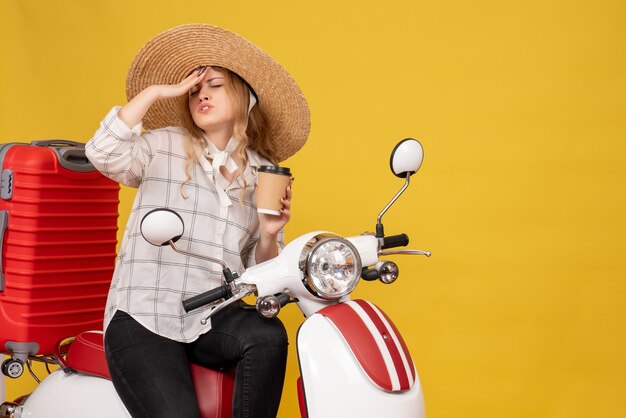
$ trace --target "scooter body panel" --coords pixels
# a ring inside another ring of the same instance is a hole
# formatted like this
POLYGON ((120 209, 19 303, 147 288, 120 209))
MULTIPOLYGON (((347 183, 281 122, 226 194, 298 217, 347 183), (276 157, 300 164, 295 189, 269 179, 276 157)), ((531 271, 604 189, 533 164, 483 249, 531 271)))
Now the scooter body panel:
POLYGON ((92 418, 130 418, 130 414, 126 410, 110 381, 103 378, 75 373, 67 374, 59 369, 47 377, 27 399, 23 406, 21 417, 44 418, 84 418, 88 416, 92 418))
POLYGON ((374 383, 364 370, 340 332, 330 319, 321 314, 315 314, 306 320, 298 330, 297 345, 305 400, 309 418, 371 417, 392 416, 396 418, 421 418, 425 417, 423 396, 419 378, 415 372, 415 379, 410 389, 402 391, 385 391, 374 383))

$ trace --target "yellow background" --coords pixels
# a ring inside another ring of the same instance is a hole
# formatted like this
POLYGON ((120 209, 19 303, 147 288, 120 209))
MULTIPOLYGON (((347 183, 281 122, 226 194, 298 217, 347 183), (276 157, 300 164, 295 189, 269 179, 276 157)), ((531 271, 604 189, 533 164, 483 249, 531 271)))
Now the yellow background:
MULTIPOLYGON (((311 105, 312 129, 308 144, 286 164, 295 172, 293 219, 287 231, 289 239, 318 228, 349 235, 373 229, 377 213, 403 183, 388 172, 388 155, 396 141, 411 135, 423 141, 426 158, 410 189, 384 219, 387 233, 409 233, 412 247, 432 250, 432 258, 396 258, 403 270, 397 284, 362 283, 356 295, 374 301, 393 318, 408 343, 421 376, 429 418, 487 417, 625 417, 626 373, 625 241, 626 119, 626 3, 620 0, 440 1, 224 1, 220 2, 0 0, 0 142, 50 138, 88 140, 111 105, 125 103, 124 84, 127 68, 142 44, 159 32, 177 24, 195 22, 215 23, 245 36, 274 56, 298 81, 311 105)), ((292 349, 280 418, 297 417, 295 335, 301 316, 292 305, 281 315, 290 332, 292 349)), ((28 375, 8 384, 9 399, 33 386, 28 375)), ((120 209, 122 226, 131 205, 132 191, 124 190, 120 209)))

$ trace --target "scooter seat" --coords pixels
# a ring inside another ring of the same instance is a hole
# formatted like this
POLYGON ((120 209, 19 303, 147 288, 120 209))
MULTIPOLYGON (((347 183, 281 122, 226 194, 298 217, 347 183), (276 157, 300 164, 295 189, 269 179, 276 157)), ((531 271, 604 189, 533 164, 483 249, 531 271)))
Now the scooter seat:
POLYGON ((66 362, 67 366, 74 370, 87 373, 111 380, 105 357, 103 343, 103 333, 100 331, 86 331, 78 335, 75 340, 70 346, 66 358, 66 362))
MULTIPOLYGON (((232 399, 234 387, 235 369, 223 372, 209 369, 191 363, 191 373, 202 418, 221 418, 232 417, 232 399)), ((87 331, 78 335, 75 340, 70 346, 65 359, 66 365, 76 371, 90 374, 111 380, 105 357, 103 343, 103 333, 99 331, 87 331)))

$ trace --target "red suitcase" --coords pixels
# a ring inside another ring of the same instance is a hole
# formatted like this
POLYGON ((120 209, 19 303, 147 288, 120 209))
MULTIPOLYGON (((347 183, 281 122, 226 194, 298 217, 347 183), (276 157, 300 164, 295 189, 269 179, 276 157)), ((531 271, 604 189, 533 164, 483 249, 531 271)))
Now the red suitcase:
POLYGON ((20 144, 15 143, 0 145, 1 180, 0 197, 1 270, 0 275, 0 351, 23 361, 28 355, 51 354, 60 340, 88 329, 101 329, 105 303, 115 262, 119 190, 119 185, 101 175, 85 158, 84 143, 54 140, 20 144))

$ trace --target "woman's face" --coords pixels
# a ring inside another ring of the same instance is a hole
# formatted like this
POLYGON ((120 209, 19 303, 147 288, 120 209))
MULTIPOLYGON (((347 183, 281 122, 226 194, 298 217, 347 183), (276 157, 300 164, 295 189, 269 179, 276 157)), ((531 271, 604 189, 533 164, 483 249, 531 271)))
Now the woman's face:
POLYGON ((222 72, 209 67, 206 72, 202 81, 190 89, 188 101, 190 113, 195 124, 204 131, 207 135, 214 134, 224 135, 226 139, 231 138, 235 119, 235 113, 234 106, 231 99, 226 90, 226 86, 227 80, 222 72))

